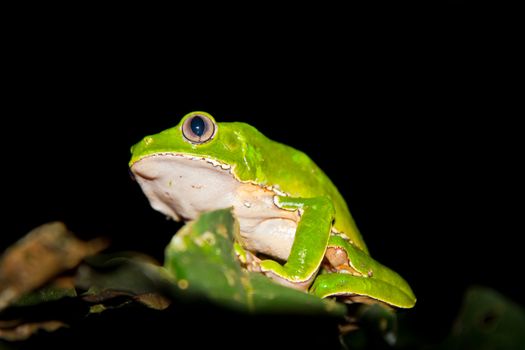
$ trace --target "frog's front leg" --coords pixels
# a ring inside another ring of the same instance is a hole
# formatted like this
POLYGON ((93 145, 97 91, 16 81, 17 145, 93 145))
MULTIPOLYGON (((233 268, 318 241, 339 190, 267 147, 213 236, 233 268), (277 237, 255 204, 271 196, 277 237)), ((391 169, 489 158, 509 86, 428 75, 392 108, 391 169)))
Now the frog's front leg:
POLYGON ((301 290, 307 290, 314 279, 324 257, 328 242, 335 213, 334 207, 330 199, 326 197, 302 198, 295 198, 279 196, 276 199, 276 204, 284 209, 301 211, 301 217, 297 227, 293 244, 287 262, 283 265, 271 260, 265 260, 260 263, 261 271, 271 278, 284 285, 301 290))

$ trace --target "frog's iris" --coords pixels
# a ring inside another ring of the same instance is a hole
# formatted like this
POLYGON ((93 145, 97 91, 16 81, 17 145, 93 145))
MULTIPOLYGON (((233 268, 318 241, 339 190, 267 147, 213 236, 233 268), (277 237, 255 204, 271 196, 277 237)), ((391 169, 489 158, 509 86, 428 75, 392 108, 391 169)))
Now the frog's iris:
POLYGON ((212 139, 215 133, 216 127, 214 121, 205 115, 204 115, 197 112, 184 120, 182 127, 182 132, 185 139, 194 144, 198 144, 206 142, 212 139))
POLYGON ((200 137, 202 136, 204 132, 206 127, 205 123, 201 117, 200 116, 196 116, 191 119, 191 129, 194 134, 200 137))

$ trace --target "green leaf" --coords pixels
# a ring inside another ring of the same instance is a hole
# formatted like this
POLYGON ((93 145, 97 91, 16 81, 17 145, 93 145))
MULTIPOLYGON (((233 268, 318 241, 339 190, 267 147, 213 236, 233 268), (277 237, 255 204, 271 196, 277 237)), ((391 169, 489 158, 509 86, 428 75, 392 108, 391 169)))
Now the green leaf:
POLYGON ((494 290, 486 287, 474 286, 469 288, 465 294, 464 301, 451 333, 438 349, 513 349, 522 348, 525 343, 525 313, 522 307, 494 290))
POLYGON ((188 295, 197 295, 224 306, 237 310, 255 313, 291 313, 320 314, 336 316, 344 316, 346 309, 344 305, 331 300, 324 299, 299 291, 279 285, 262 275, 254 272, 248 272, 240 266, 233 247, 234 238, 239 229, 238 223, 233 216, 230 209, 222 209, 202 214, 196 221, 189 223, 176 234, 166 249, 165 268, 175 276, 177 287, 188 295))
POLYGON ((76 290, 73 288, 64 288, 53 286, 48 286, 21 296, 12 306, 29 306, 59 300, 66 297, 76 297, 76 290))
POLYGON ((91 313, 99 313, 108 309, 111 303, 111 308, 126 306, 131 301, 139 302, 148 307, 159 310, 167 308, 171 302, 163 294, 175 296, 172 291, 175 290, 171 277, 163 267, 154 264, 150 261, 144 260, 142 256, 135 256, 123 253, 108 255, 100 255, 89 258, 79 269, 76 278, 76 286, 87 291, 82 294, 82 300, 97 304, 91 307, 91 313))

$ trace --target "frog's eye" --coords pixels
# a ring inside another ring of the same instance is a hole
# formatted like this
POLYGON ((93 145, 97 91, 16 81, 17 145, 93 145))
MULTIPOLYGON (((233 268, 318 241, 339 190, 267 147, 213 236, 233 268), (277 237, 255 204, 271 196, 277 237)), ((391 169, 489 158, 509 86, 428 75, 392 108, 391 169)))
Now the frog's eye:
POLYGON ((196 114, 191 117, 186 119, 183 124, 182 129, 183 136, 189 141, 193 143, 198 144, 206 142, 212 139, 215 133, 216 126, 214 122, 209 118, 200 114, 196 114))

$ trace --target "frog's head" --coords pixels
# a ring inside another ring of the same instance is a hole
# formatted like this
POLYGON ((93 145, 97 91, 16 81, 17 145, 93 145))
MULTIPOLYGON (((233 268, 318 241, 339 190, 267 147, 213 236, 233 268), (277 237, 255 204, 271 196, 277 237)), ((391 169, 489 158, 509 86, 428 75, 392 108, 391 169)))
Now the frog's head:
POLYGON ((232 204, 227 197, 231 195, 241 180, 250 180, 255 178, 256 167, 253 163, 257 157, 253 148, 254 140, 264 138, 255 128, 243 123, 217 123, 210 114, 198 111, 185 115, 177 125, 154 135, 147 136, 131 148, 132 157, 129 164, 131 171, 154 208, 174 219, 191 219, 201 212, 213 209, 217 206, 225 207, 232 204))
POLYGON ((224 139, 228 139, 228 134, 232 134, 229 127, 222 131, 222 124, 221 127, 209 113, 199 111, 186 114, 177 125, 154 135, 150 135, 145 137, 131 148, 132 157, 130 161, 130 166, 132 166, 138 161, 146 157, 161 153, 172 154, 181 154, 197 156, 208 157, 212 154, 216 157, 221 158, 228 155, 225 151, 224 139))

